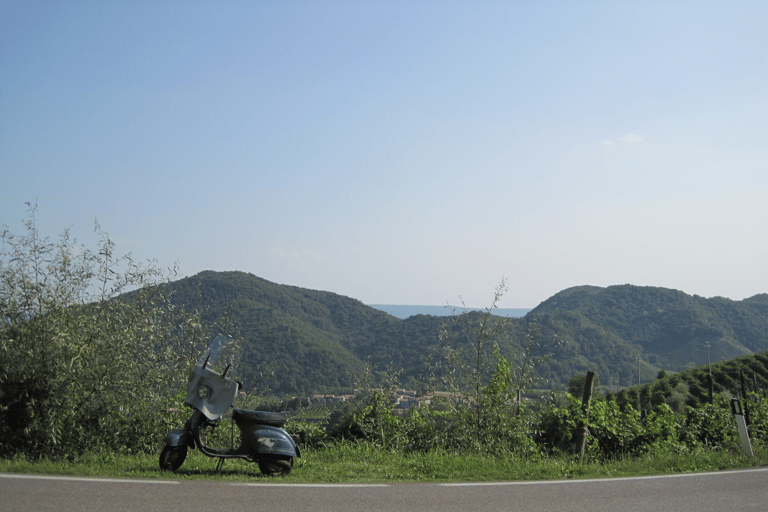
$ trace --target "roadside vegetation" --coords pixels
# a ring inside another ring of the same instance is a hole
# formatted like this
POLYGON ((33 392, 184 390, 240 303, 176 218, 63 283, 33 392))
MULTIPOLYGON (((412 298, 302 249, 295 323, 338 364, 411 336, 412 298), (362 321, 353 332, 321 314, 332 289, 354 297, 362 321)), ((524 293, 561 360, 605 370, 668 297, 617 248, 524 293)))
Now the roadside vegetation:
MULTIPOLYGON (((600 477, 715 470, 768 465, 768 400, 761 390, 742 385, 740 397, 749 421, 755 456, 744 456, 730 407, 731 393, 714 393, 711 400, 676 399, 642 399, 629 394, 596 398, 588 406, 576 397, 585 380, 576 375, 569 392, 550 391, 531 397, 539 366, 545 364, 562 341, 545 335, 534 321, 523 323, 492 314, 506 287, 503 279, 486 314, 459 314, 446 321, 439 332, 440 347, 425 366, 431 370, 419 378, 423 392, 442 390, 427 404, 398 411, 393 392, 401 385, 397 368, 381 372, 366 364, 358 377, 356 398, 337 409, 295 406, 285 429, 297 438, 303 454, 288 479, 299 482, 476 481, 600 477), (513 337, 524 341, 505 351, 513 337)), ((262 478, 257 466, 229 460, 218 473, 215 461, 192 450, 183 468, 175 475, 160 474, 156 460, 166 431, 183 424, 190 412, 182 407, 189 368, 212 333, 224 330, 237 336, 230 324, 205 322, 203 311, 183 311, 160 286, 174 275, 114 254, 114 245, 96 225, 101 244, 93 252, 71 240, 66 231, 56 243, 40 236, 35 225, 36 207, 31 206, 25 234, 17 236, 3 229, 0 253, 0 471, 156 478, 262 478)), ((238 441, 229 418, 208 434, 210 445, 229 446, 238 441)), ((245 395, 238 408, 283 408, 263 396, 245 395)))
MULTIPOLYGON (((719 471, 768 465, 768 454, 763 448, 757 449, 754 457, 748 457, 736 451, 703 451, 696 453, 641 457, 623 457, 606 462, 588 461, 580 463, 570 456, 548 457, 537 461, 519 460, 512 456, 458 455, 435 451, 423 454, 406 454, 394 453, 366 443, 339 442, 331 446, 303 450, 303 457, 297 460, 292 473, 282 481, 289 483, 384 483, 407 482, 486 482, 551 480, 589 478, 611 478, 691 472, 719 471)), ((85 454, 71 459, 44 459, 31 461, 22 457, 0 460, 0 472, 118 478, 193 480, 199 479, 274 483, 276 479, 263 476, 256 465, 241 461, 226 461, 220 471, 216 470, 216 461, 193 450, 189 454, 184 465, 177 473, 162 472, 157 469, 157 454, 85 454)))
POLYGON ((0 441, 0 458, 23 454, 28 457, 71 457, 91 451, 141 453, 153 450, 161 416, 157 412, 172 409, 179 373, 185 373, 207 337, 208 328, 204 327, 197 312, 189 314, 174 306, 158 285, 176 275, 173 268, 164 273, 151 262, 137 262, 129 255, 115 255, 114 244, 96 223, 94 228, 100 242, 94 251, 75 241, 66 230, 56 242, 40 235, 35 224, 36 205, 29 205, 29 217, 25 223, 26 232, 17 236, 4 227, 0 233, 0 441))

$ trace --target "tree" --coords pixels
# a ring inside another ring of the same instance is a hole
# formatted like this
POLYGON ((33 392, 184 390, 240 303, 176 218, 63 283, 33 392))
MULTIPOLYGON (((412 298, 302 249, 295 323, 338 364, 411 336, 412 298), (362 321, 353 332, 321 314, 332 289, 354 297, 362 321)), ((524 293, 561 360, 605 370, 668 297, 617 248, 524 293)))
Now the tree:
POLYGON ((523 391, 530 388, 538 378, 534 371, 552 358, 552 351, 561 345, 562 341, 555 336, 542 343, 542 331, 541 326, 536 319, 532 319, 526 323, 526 330, 520 350, 515 351, 514 360, 517 364, 513 366, 511 378, 516 395, 520 397, 523 391))
POLYGON ((546 350, 551 343, 540 343, 541 331, 535 320, 525 321, 525 333, 516 335, 515 327, 518 322, 508 317, 500 317, 493 314, 503 294, 507 291, 506 280, 502 279, 495 291, 492 303, 483 313, 465 311, 442 325, 440 337, 447 366, 446 372, 448 389, 453 392, 455 415, 466 417, 468 442, 477 442, 481 445, 491 444, 501 446, 499 436, 506 435, 508 444, 521 446, 527 443, 525 435, 525 424, 520 417, 522 392, 536 380, 535 369, 550 358, 551 354, 546 350))
MULTIPOLYGON (((477 404, 475 411, 475 427, 478 433, 481 429, 483 409, 480 399, 486 382, 490 379, 489 354, 491 348, 497 360, 500 355, 497 339, 500 336, 511 335, 510 320, 496 317, 492 314, 507 288, 505 279, 502 279, 495 291, 491 306, 482 314, 467 312, 465 307, 463 312, 441 326, 440 339, 444 344, 443 352, 447 366, 446 379, 449 390, 454 392, 471 389, 471 400, 477 404), (470 364, 464 364, 468 359, 470 364)), ((507 361, 499 361, 503 366, 507 361)), ((510 385, 507 381, 505 391, 510 385)))
POLYGON ((158 441, 156 431, 168 415, 167 399, 173 394, 176 375, 185 375, 190 361, 181 355, 180 344, 201 344, 204 330, 198 316, 185 314, 172 306, 159 284, 174 274, 165 275, 152 263, 141 265, 128 256, 115 257, 113 243, 96 222, 95 229, 100 238, 95 252, 73 240, 66 229, 56 243, 39 235, 35 222, 37 206, 29 204, 29 218, 24 222, 26 233, 14 236, 4 225, 1 233, 0 264, 0 456, 21 452, 34 456, 70 456, 84 451, 105 448, 120 451, 149 451, 158 441))

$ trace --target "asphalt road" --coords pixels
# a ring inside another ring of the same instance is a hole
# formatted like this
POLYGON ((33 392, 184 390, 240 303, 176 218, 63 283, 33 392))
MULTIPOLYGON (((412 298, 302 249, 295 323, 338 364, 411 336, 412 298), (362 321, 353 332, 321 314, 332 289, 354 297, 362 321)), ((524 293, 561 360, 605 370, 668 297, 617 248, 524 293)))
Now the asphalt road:
POLYGON ((242 484, 177 480, 147 480, 80 478, 8 474, 0 474, 0 511, 183 511, 187 512, 219 510, 234 511, 313 511, 318 512, 379 511, 462 512, 480 510, 538 512, 565 511, 618 512, 651 511, 701 512, 706 511, 767 511, 768 505, 768 468, 750 470, 637 478, 481 484, 304 485, 286 482, 242 484))

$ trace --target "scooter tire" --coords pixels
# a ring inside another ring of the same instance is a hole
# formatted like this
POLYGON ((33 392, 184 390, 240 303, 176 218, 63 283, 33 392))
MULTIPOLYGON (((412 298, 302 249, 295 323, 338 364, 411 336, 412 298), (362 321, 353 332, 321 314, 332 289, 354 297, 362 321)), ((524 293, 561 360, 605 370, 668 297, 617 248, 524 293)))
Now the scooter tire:
POLYGON ((159 458, 159 463, 161 471, 171 471, 175 473, 182 465, 187 455, 187 446, 165 446, 162 451, 159 458))
POLYGON ((261 473, 266 476, 278 476, 282 477, 286 476, 291 472, 293 464, 293 457, 276 458, 263 459, 258 462, 261 473))

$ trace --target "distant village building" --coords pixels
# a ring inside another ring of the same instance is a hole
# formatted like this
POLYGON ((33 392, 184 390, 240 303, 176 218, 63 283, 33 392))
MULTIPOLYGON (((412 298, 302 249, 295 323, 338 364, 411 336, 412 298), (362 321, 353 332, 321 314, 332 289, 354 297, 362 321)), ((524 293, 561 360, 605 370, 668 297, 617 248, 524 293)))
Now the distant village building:
MULTIPOLYGON (((455 393, 435 391, 423 396, 418 396, 414 390, 398 389, 393 393, 393 398, 395 405, 395 412, 402 415, 407 409, 424 405, 431 405, 433 401, 436 397, 442 397, 450 400, 455 397, 455 393)), ((365 396, 367 394, 384 391, 380 388, 371 388, 366 390, 362 389, 356 389, 354 395, 313 395, 311 399, 311 403, 329 404, 346 402, 358 397, 365 396)))

